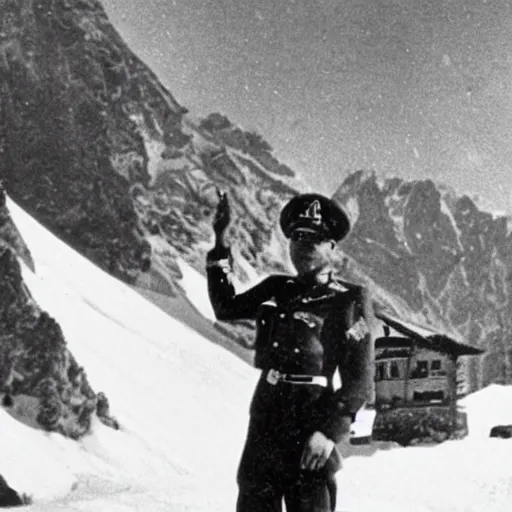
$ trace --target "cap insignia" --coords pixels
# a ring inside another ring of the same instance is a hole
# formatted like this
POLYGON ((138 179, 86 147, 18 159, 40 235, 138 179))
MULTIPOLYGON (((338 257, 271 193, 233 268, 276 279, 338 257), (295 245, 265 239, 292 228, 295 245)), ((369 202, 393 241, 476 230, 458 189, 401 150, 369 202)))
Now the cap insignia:
POLYGON ((322 220, 321 210, 321 206, 319 200, 315 200, 307 207, 304 213, 299 215, 300 218, 312 220, 311 221, 316 224, 321 224, 322 220))

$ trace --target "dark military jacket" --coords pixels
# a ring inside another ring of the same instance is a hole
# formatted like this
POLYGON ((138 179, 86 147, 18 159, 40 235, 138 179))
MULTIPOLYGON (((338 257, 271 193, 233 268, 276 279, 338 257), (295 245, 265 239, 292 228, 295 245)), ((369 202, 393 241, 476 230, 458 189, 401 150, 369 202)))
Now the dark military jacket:
POLYGON ((231 251, 216 248, 208 253, 207 268, 209 296, 218 320, 256 319, 257 323, 255 365, 263 370, 251 406, 251 413, 255 414, 276 403, 275 395, 279 386, 270 386, 265 379, 267 371, 272 369, 289 374, 325 376, 329 384, 326 390, 316 386, 298 386, 300 400, 308 403, 302 410, 304 424, 308 424, 312 430, 318 430, 334 441, 339 441, 346 432, 344 416, 351 416, 352 420, 357 412, 368 398, 370 380, 373 376, 373 350, 364 300, 364 288, 334 279, 325 284, 308 283, 296 276, 284 275, 271 275, 252 288, 238 295, 230 280, 231 264, 231 251), (334 373, 338 368, 343 386, 334 392, 332 382, 334 373), (312 390, 305 396, 304 387, 312 390))

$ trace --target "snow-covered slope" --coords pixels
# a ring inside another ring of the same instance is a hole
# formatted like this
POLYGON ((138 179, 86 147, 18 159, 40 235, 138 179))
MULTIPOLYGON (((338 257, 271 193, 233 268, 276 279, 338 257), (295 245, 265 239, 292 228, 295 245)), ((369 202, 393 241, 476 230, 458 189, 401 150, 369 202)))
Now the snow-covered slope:
MULTIPOLYGON (((246 428, 248 403, 258 374, 249 365, 153 306, 127 286, 110 277, 44 230, 10 200, 8 205, 14 221, 31 250, 37 272, 24 268, 24 278, 36 300, 58 320, 64 331, 69 347, 86 370, 92 386, 100 388, 109 396, 112 411, 123 426, 119 432, 95 423, 92 434, 77 442, 24 426, 0 409, 0 472, 13 488, 33 496, 32 511, 189 512, 233 511, 236 497, 235 472, 246 428)), ((498 422, 512 422, 512 388, 493 386, 467 398, 464 403, 469 416, 470 436, 464 441, 454 441, 431 447, 399 448, 376 451, 371 456, 351 455, 339 475, 340 490, 338 511, 352 512, 508 512, 512 503, 512 441, 488 439, 488 428, 498 422)), ((187 291, 199 306, 206 291, 200 279, 190 279, 187 291)))
POLYGON ((512 387, 508 386, 494 384, 468 396, 461 400, 461 404, 468 412, 468 418, 469 438, 476 439, 484 437, 488 435, 491 428, 498 424, 512 425, 512 387))
POLYGON ((384 512, 505 512, 512 509, 512 466, 510 462, 512 455, 512 440, 489 438, 489 429, 498 424, 512 424, 512 386, 493 385, 466 397, 459 403, 468 415, 469 436, 461 441, 450 441, 437 445, 408 448, 384 446, 388 450, 375 452, 371 458, 353 457, 347 459, 344 471, 339 474, 339 483, 342 490, 340 497, 340 509, 349 512, 363 512, 377 510, 384 512))
MULTIPOLYGON (((74 505, 69 510, 104 510, 105 500, 123 502, 144 505, 144 510, 214 510, 231 506, 234 498, 234 475, 246 425, 248 404, 257 373, 231 354, 199 336, 196 332, 165 314, 126 286, 100 270, 45 230, 13 203, 8 205, 15 222, 32 251, 37 274, 24 267, 23 276, 37 302, 54 316, 62 327, 70 348, 86 370, 92 384, 106 390, 122 428, 120 433, 96 424, 91 435, 79 443, 24 427, 0 409, 0 471, 14 488, 33 496, 35 502, 63 497, 76 488, 67 499, 75 495, 88 500, 81 506, 74 505), (91 494, 109 494, 96 503, 89 502, 91 494)), ((59 510, 53 503, 47 510, 59 510)))

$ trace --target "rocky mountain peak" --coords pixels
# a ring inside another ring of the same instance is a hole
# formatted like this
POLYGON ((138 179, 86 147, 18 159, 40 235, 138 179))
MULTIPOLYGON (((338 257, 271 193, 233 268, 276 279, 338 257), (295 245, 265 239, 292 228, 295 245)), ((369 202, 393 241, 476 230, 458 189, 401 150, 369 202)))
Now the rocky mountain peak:
POLYGON ((0 85, 0 171, 10 196, 59 236, 104 269, 130 283, 172 292, 180 275, 177 259, 181 256, 202 269, 206 247, 211 241, 211 215, 217 199, 215 185, 229 192, 235 209, 243 220, 233 227, 249 260, 261 268, 267 262, 245 247, 252 245, 260 249, 271 239, 266 222, 274 222, 280 203, 295 191, 293 171, 274 157, 272 147, 259 134, 243 130, 221 114, 215 113, 197 122, 186 116, 187 112, 153 74, 129 49, 109 22, 99 2, 74 0, 19 1, 0 4, 0 47, 2 51, 0 85), (240 193, 241 186, 251 193, 240 193))
POLYGON ((509 233, 509 219, 480 210, 473 200, 428 180, 408 181, 396 178, 379 179, 375 173, 357 172, 347 178, 333 197, 349 210, 357 209, 358 215, 352 233, 343 245, 343 250, 378 287, 389 292, 412 310, 409 314, 433 326, 456 333, 471 344, 487 349, 486 356, 471 361, 471 379, 474 386, 479 387, 493 381, 508 381, 512 376, 512 351, 508 342, 512 325, 507 312, 509 307, 511 260, 510 251, 512 239, 509 233))

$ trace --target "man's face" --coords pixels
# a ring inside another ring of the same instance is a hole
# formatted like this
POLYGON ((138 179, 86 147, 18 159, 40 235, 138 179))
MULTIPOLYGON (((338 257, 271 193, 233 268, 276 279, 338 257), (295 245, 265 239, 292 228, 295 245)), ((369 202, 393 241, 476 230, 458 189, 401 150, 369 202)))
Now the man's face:
POLYGON ((335 245, 334 241, 320 236, 316 233, 304 231, 297 231, 291 234, 289 249, 291 260, 299 275, 319 272, 323 270, 331 264, 335 245))

